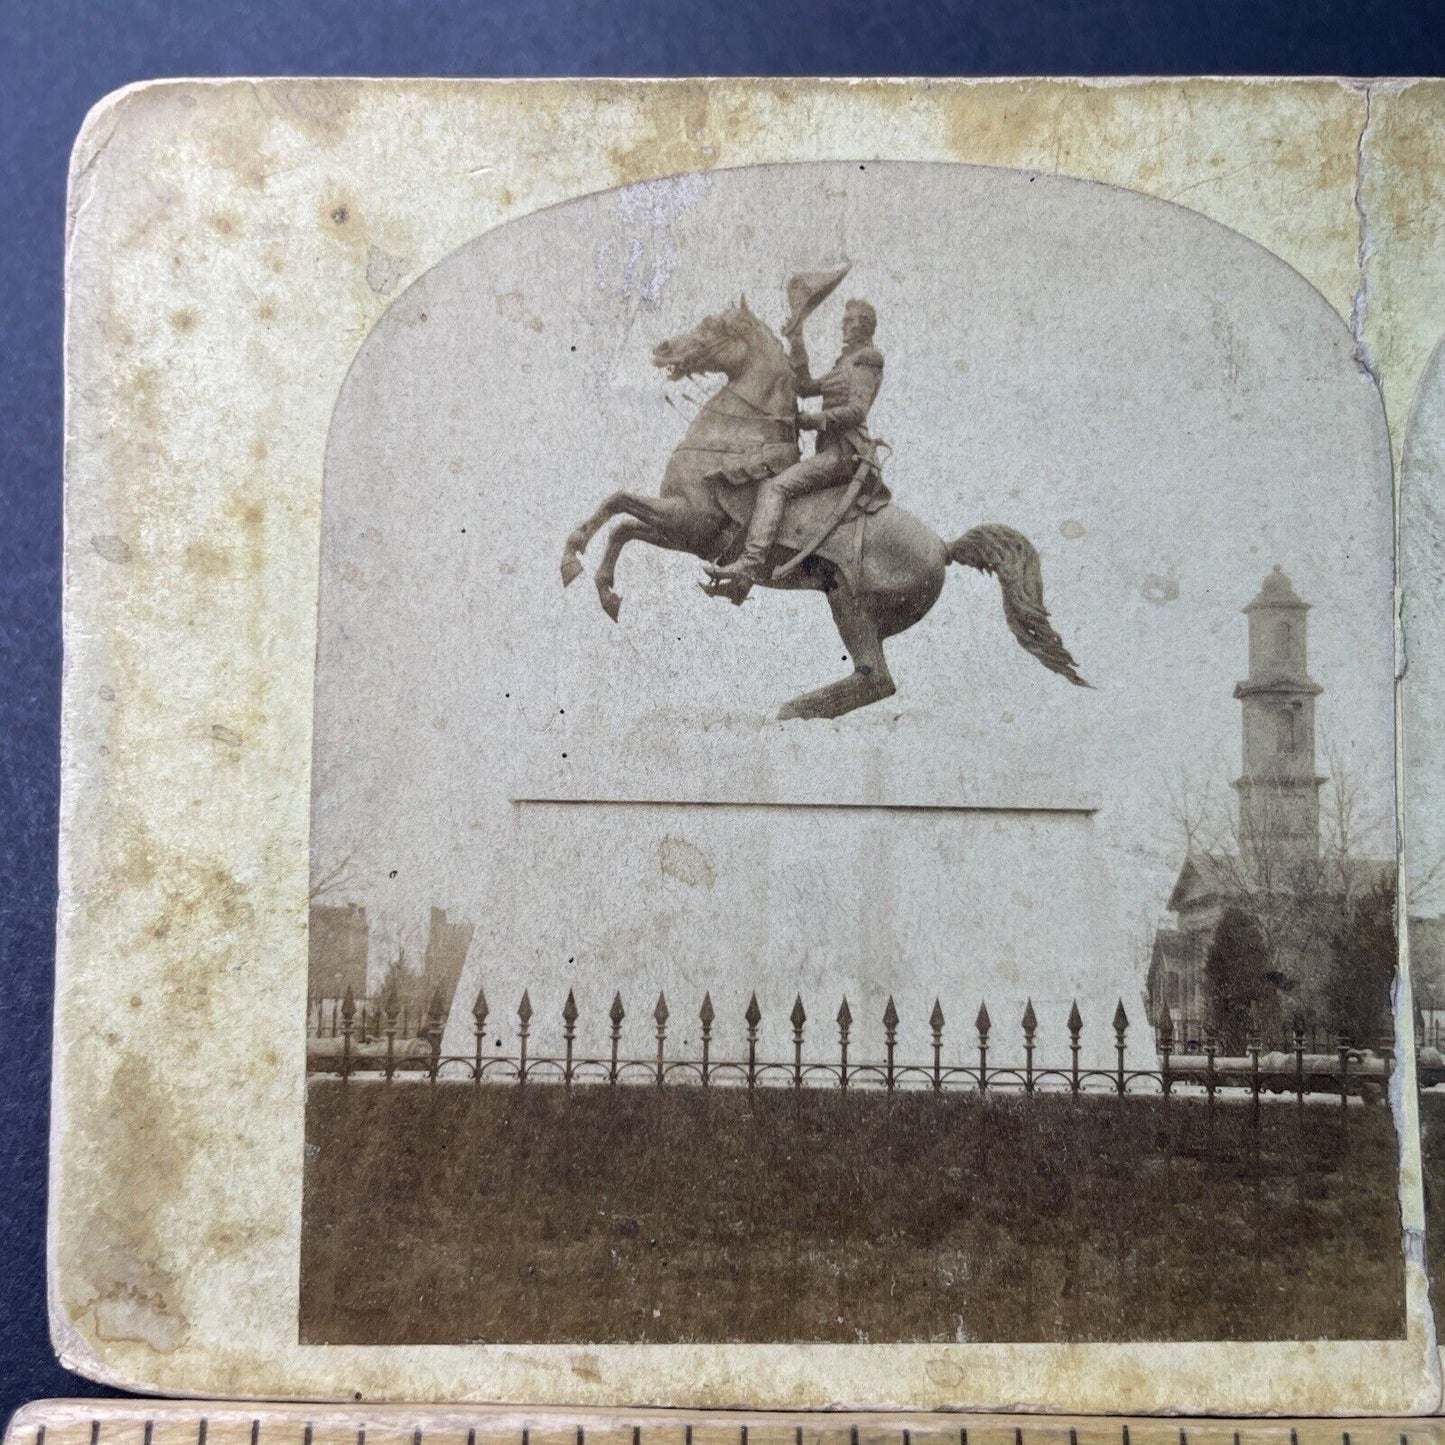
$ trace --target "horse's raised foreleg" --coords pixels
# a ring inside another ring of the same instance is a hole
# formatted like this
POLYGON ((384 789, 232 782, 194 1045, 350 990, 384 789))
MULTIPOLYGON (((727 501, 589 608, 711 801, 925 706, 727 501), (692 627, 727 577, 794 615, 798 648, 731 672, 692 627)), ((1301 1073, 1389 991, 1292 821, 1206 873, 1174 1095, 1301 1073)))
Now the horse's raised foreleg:
POLYGON ((605 498, 592 515, 566 537, 561 565, 563 586, 569 585, 582 573, 581 555, 600 530, 614 517, 620 514, 628 514, 656 531, 665 532, 672 517, 680 510, 676 504, 678 499, 645 496, 618 490, 605 498))
POLYGON ((663 535, 648 525, 635 519, 630 519, 619 523, 611 530, 603 558, 596 572, 594 581, 602 607, 614 621, 618 621, 621 599, 614 589, 616 567, 623 549, 630 541, 644 541, 658 547, 667 548, 669 544, 663 535))
POLYGON ((837 585, 825 591, 841 639, 854 665, 854 672, 850 677, 792 699, 778 713, 779 720, 798 718, 834 718, 893 695, 896 690, 884 656, 879 626, 865 602, 847 582, 840 578, 837 585))

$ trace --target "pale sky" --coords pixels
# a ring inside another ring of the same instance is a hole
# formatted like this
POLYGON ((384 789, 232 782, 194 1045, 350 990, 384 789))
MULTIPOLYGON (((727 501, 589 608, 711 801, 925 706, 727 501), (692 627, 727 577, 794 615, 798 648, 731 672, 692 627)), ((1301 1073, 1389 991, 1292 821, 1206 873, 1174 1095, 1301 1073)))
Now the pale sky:
POLYGON ((1090 183, 971 167, 874 164, 753 168, 605 193, 511 224, 463 248, 402 294, 363 346, 337 404, 327 456, 316 718, 314 872, 352 855, 344 898, 365 904, 378 937, 421 936, 431 903, 478 923, 463 994, 482 980, 498 1000, 529 987, 541 1011, 556 1009, 573 981, 600 1009, 623 982, 649 1007, 662 986, 692 1013, 703 988, 786 994, 807 983, 830 1019, 841 988, 906 994, 915 1013, 936 993, 970 1020, 981 996, 1003 1017, 1030 996, 1060 1010, 1081 989, 1099 1010, 1143 988, 1138 944, 1161 914, 1179 857, 1169 840, 1164 779, 1184 766, 1236 776, 1247 603, 1276 562, 1307 601, 1320 733, 1342 753, 1376 811, 1390 811, 1392 701, 1390 465, 1383 419, 1344 322, 1294 271, 1250 242, 1180 207, 1090 183), (652 491, 708 380, 674 386, 648 362, 653 345, 745 293, 760 316, 780 325, 786 275, 847 259, 854 271, 808 327, 814 361, 831 361, 844 298, 861 294, 876 305, 887 371, 871 423, 893 446, 888 478, 898 499, 947 539, 984 520, 1017 526, 1038 546, 1053 618, 1095 691, 1073 689, 1023 654, 1004 629, 995 581, 954 567, 934 612, 888 647, 899 695, 833 724, 770 721, 786 698, 842 674, 841 649, 820 597, 757 593, 741 610, 702 596, 696 560, 634 544, 620 567, 621 623, 602 615, 588 575, 564 593, 557 572, 563 536, 612 488, 652 491), (1098 805, 1092 824, 971 814, 852 813, 832 830, 784 810, 639 809, 619 800, 729 793, 759 802, 910 801, 921 787, 952 803, 1098 805), (580 810, 512 802, 555 793, 615 800, 580 810))

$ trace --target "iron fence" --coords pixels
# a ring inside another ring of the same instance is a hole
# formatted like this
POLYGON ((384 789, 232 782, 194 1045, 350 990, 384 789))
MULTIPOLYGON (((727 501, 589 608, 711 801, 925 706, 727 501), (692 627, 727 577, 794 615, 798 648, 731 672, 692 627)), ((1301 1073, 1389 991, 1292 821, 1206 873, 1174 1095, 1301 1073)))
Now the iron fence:
POLYGON ((472 1005, 473 1047, 471 1054, 443 1054, 444 1004, 435 995, 416 1040, 406 1040, 397 1011, 383 1004, 377 1029, 350 994, 341 1001, 339 1035, 308 1038, 308 1072, 352 1076, 423 1077, 431 1083, 592 1086, 765 1088, 1004 1093, 1201 1095, 1212 1104, 1218 1094, 1246 1092, 1256 1108, 1266 1096, 1336 1096, 1343 1105, 1353 1097, 1382 1101, 1393 1062, 1391 1053, 1357 1049, 1342 1036, 1328 1050, 1311 1049, 1303 1029, 1295 1029, 1289 1049, 1266 1051, 1257 1033, 1249 1035, 1244 1055, 1226 1056, 1208 1029, 1200 1046, 1177 1040, 1169 1016, 1160 1022, 1148 1067, 1132 1067, 1128 1055, 1131 1024, 1121 999, 1112 1015, 1112 1066, 1082 1064, 1084 1021, 1075 1000, 1068 1015, 1068 1062, 1041 1063, 1036 1044, 1039 1022, 1031 999, 1021 1015, 1018 1055, 1013 1062, 998 1063, 992 1021, 985 1004, 977 1010, 967 1062, 945 1061, 946 1016, 938 999, 930 1012, 931 1057, 920 1061, 898 1057, 899 1014, 891 995, 881 1016, 881 1048, 871 1057, 859 1057, 852 1012, 845 996, 832 1021, 837 1032, 824 1057, 809 1048, 807 1011, 799 994, 788 1017, 792 1035, 791 1057, 763 1058, 758 1047, 763 1013, 754 993, 744 1012, 736 1054, 721 1048, 711 993, 705 994, 697 1015, 701 1030, 695 1052, 683 1056, 668 1047, 671 1010, 663 993, 651 1010, 653 1046, 645 1056, 623 1050, 622 1035, 627 1012, 619 991, 608 1010, 609 1044, 606 1054, 587 1054, 577 1049, 578 1006, 570 989, 561 1012, 562 1052, 539 1052, 532 1047, 534 1010, 527 990, 516 1007, 515 1049, 491 1054, 485 1048, 491 1009, 483 990, 472 1005))
MULTIPOLYGON (((1308 1054, 1333 1054, 1339 1049, 1340 1035, 1316 1019, 1280 1022, 1272 1029, 1258 1028, 1251 1031, 1259 1037, 1262 1052, 1294 1052, 1298 1047, 1308 1054)), ((1218 1038, 1218 1031, 1207 1017, 1170 1013, 1170 1023, 1175 1051, 1203 1054, 1209 1037, 1218 1038)), ((1366 1040, 1351 1036, 1350 1046, 1376 1053, 1393 1052, 1393 1037, 1366 1040)), ((1427 1029, 1417 1025, 1417 1042, 1426 1042, 1427 1029)), ((1157 1046, 1163 1024, 1162 1016, 1154 1028, 1157 1046)))
POLYGON ((312 997, 308 1000, 307 1039, 340 1039, 344 1031, 344 1013, 349 1001, 353 1038, 363 1043, 384 1038, 388 1017, 392 1020, 394 1038, 409 1040, 425 1037, 433 1005, 441 1005, 437 995, 427 1007, 364 996, 357 999, 349 989, 345 996, 312 997))
POLYGON ((1445 1051, 1445 1002, 1431 996, 1417 993, 1415 1001, 1416 1015, 1416 1039, 1419 1046, 1432 1048, 1438 1051, 1445 1051))

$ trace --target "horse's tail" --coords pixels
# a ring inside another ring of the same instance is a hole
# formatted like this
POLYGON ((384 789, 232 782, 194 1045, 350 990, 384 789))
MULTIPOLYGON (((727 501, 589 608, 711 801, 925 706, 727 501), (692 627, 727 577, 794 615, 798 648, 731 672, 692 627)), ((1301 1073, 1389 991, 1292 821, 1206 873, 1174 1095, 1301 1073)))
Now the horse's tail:
POLYGON ((1052 626, 1044 602, 1040 561, 1037 551, 1022 533, 1001 524, 985 524, 970 529, 948 547, 949 560, 999 577, 1005 616, 1010 631, 1024 648, 1047 667, 1079 686, 1090 686, 1076 671, 1075 661, 1052 626))

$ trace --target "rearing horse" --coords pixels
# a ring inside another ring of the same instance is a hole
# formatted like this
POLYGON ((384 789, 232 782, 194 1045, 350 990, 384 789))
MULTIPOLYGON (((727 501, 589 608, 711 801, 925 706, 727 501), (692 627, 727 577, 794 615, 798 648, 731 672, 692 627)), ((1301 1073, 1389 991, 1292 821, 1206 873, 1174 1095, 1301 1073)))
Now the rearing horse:
MULTIPOLYGON (((675 381, 702 374, 723 374, 728 381, 703 405, 669 459, 657 497, 624 491, 613 492, 566 540, 561 565, 564 586, 582 573, 581 555, 599 531, 619 513, 627 518, 612 529, 594 582, 603 608, 616 622, 622 600, 615 590, 615 569, 624 546, 635 540, 691 554, 706 562, 723 561, 740 545, 742 527, 718 497, 720 489, 734 485, 717 474, 762 466, 774 473, 797 459, 796 382, 790 358, 779 340, 743 300, 655 347, 652 361, 675 381)), ((1021 533, 996 523, 976 526, 948 545, 908 511, 892 502, 857 523, 865 529, 860 548, 822 546, 784 578, 762 585, 823 591, 854 669, 851 676, 790 700, 778 718, 834 718, 895 693, 882 641, 911 627, 931 609, 941 592, 948 563, 955 562, 999 576, 1006 622, 1019 643, 1046 666, 1078 686, 1087 686, 1047 616, 1037 551, 1021 533)), ((789 559, 788 550, 778 547, 770 561, 775 569, 789 559)))

